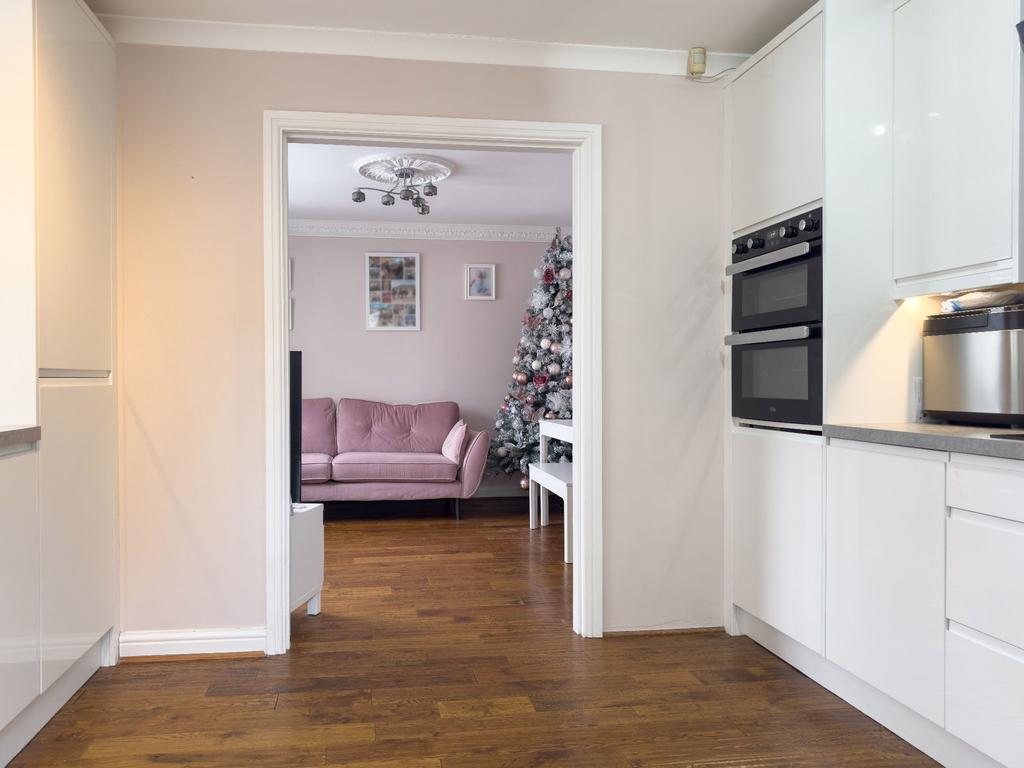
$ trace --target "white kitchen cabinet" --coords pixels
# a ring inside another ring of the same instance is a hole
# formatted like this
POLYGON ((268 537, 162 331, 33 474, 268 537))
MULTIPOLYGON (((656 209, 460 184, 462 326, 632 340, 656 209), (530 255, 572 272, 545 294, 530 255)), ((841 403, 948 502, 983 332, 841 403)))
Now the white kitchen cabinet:
POLYGON ((823 514, 824 446, 822 436, 737 427, 732 434, 731 492, 733 512, 733 600, 736 605, 818 653, 823 652, 823 514))
POLYGON ((44 690, 117 623, 117 561, 115 501, 115 417, 112 385, 106 380, 61 380, 43 382, 40 387, 40 413, 43 439, 40 443, 40 469, 43 480, 40 493, 41 527, 41 587, 39 591, 41 619, 42 686, 44 690))
POLYGON ((826 658, 923 716, 942 726, 944 718, 945 568, 945 468, 947 453, 831 440, 826 453, 826 658))
POLYGON ((894 175, 894 275, 896 296, 910 296, 1017 281, 1021 277, 1017 226, 1020 173, 1020 42, 1014 25, 1021 20, 1021 0, 910 0, 895 10, 894 175))
MULTIPOLYGON (((947 670, 946 727, 949 732, 1010 768, 1024 768, 1024 650, 1003 644, 986 635, 952 623, 947 636, 947 670)), ((1020 609, 1019 604, 1006 609, 1020 609)))
POLYGON ((116 110, 115 49, 99 22, 75 0, 39 0, 36 4, 37 204, 37 237, 39 316, 39 367, 43 369, 110 370, 112 366, 112 324, 116 110))
POLYGON ((750 60, 728 86, 731 120, 731 229, 738 231, 822 199, 823 192, 823 33, 820 7, 802 17, 750 60))
POLYGON ((1024 524, 984 515, 953 509, 947 525, 947 618, 1024 650, 1024 542, 1024 524))
POLYGON ((0 456, 0 598, 0 730, 39 694, 40 669, 39 646, 39 523, 38 500, 38 456, 34 448, 25 447, 21 452, 0 456))

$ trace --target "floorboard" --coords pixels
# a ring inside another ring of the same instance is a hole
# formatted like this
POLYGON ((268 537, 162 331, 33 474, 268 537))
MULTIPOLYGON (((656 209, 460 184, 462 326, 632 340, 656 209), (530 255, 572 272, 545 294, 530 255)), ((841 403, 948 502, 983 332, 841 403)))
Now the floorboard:
POLYGON ((563 565, 560 517, 547 529, 529 531, 524 500, 467 502, 457 523, 442 505, 425 505, 407 516, 392 508, 379 515, 366 508, 333 509, 326 530, 326 587, 320 616, 293 615, 293 651, 281 657, 159 661, 101 670, 11 764, 17 768, 61 765, 110 768, 162 765, 207 768, 338 766, 353 768, 534 768, 578 765, 584 768, 796 768, 936 765, 922 754, 751 641, 714 632, 581 639, 571 633, 571 566, 563 565))

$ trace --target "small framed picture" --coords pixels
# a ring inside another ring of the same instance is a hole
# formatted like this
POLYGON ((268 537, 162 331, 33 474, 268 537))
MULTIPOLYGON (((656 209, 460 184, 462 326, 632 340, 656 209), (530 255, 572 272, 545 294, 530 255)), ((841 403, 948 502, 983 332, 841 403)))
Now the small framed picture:
POLYGON ((465 299, 470 300, 494 300, 496 296, 496 269, 494 264, 466 264, 464 273, 465 299))
POLYGON ((379 253, 371 252, 366 254, 366 329, 374 331, 420 331, 419 253, 379 253))

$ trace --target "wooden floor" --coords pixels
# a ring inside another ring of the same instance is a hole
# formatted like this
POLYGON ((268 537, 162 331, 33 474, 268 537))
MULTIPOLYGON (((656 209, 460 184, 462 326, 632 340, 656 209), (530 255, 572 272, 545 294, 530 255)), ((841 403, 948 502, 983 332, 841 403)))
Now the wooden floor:
POLYGON ((431 507, 418 517, 333 521, 327 524, 327 585, 320 617, 294 616, 293 651, 281 657, 124 664, 98 673, 11 765, 20 767, 69 765, 114 768, 125 766, 347 766, 351 768, 415 768, 692 766, 706 768, 858 767, 935 765, 920 753, 746 638, 731 638, 720 632, 583 640, 571 634, 571 567, 562 564, 561 526, 530 532, 525 510, 497 512, 467 503, 460 524, 431 507))

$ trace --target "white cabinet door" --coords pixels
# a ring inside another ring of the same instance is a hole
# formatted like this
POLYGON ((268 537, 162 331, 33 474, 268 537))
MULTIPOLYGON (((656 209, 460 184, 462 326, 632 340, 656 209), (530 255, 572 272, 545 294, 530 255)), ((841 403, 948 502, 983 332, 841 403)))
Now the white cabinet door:
POLYGON ((737 231, 817 200, 823 196, 823 41, 822 16, 818 14, 729 85, 732 108, 732 143, 731 147, 732 185, 731 226, 737 231))
POLYGON ((40 413, 43 438, 40 443, 41 503, 41 602, 42 682, 44 690, 53 682, 116 623, 117 611, 115 483, 115 422, 113 388, 107 381, 59 380, 40 384, 40 413))
MULTIPOLYGON (((993 282, 993 271, 1011 269, 1001 281, 1016 280, 1014 218, 1018 131, 1020 44, 1014 25, 1021 19, 1021 0, 911 0, 895 11, 894 276, 898 282, 931 276, 937 280, 955 270, 977 272, 973 286, 970 277, 949 287, 975 287, 993 282)), ((916 290, 911 286, 899 292, 910 296, 916 290)), ((935 292, 921 287, 916 292, 935 292)))
POLYGON ((732 433, 731 486, 732 490, 734 561, 734 604, 818 653, 823 652, 823 438, 763 430, 739 428, 732 433))
POLYGON ((952 623, 947 636, 947 730, 1009 768, 1024 768, 1024 650, 998 642, 986 635, 952 623))
POLYGON ((944 573, 946 509, 945 504, 945 453, 832 440, 826 451, 826 658, 941 726, 944 718, 944 636, 945 632, 944 573))
POLYGON ((94 20, 84 12, 76 0, 36 0, 37 80, 37 193, 39 329, 39 368, 110 370, 112 364, 113 231, 114 221, 116 106, 115 51, 94 20))
POLYGON ((0 457, 0 730, 39 694, 39 522, 38 499, 38 454, 34 450, 0 457))

